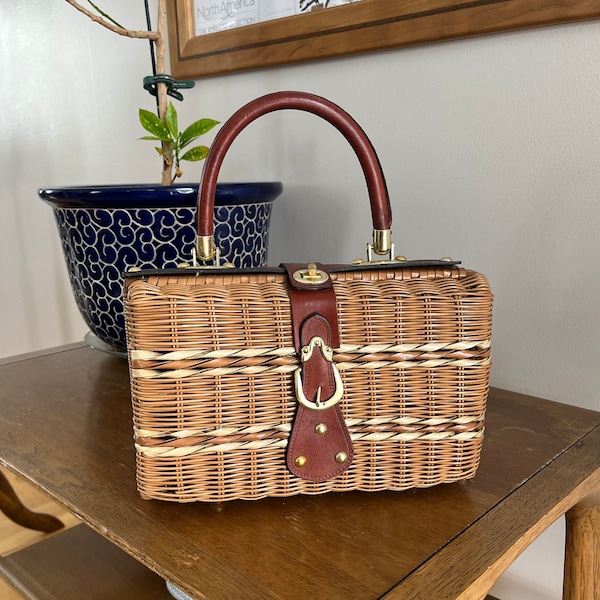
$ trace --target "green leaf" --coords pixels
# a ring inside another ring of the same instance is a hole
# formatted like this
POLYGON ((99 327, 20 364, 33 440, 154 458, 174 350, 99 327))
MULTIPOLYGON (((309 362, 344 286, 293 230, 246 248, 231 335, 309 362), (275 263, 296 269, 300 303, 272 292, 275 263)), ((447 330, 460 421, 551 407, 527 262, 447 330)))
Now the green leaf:
POLYGON ((139 117, 142 127, 162 141, 169 142, 173 141, 167 127, 159 117, 151 112, 143 109, 139 109, 139 117))
POLYGON ((140 138, 137 139, 141 140, 160 141, 164 141, 160 138, 155 136, 144 136, 140 138))
POLYGON ((209 151, 209 148, 205 146, 197 146, 192 148, 186 152, 183 156, 181 156, 180 160, 193 161, 198 161, 204 159, 207 155, 209 151))
POLYGON ((181 135, 179 139, 179 147, 182 148, 198 137, 206 133, 219 124, 219 122, 211 119, 201 119, 189 125, 181 135))
POLYGON ((168 129, 170 132, 173 140, 177 139, 178 133, 178 121, 177 112, 175 108, 171 102, 169 102, 166 112, 165 118, 168 129))

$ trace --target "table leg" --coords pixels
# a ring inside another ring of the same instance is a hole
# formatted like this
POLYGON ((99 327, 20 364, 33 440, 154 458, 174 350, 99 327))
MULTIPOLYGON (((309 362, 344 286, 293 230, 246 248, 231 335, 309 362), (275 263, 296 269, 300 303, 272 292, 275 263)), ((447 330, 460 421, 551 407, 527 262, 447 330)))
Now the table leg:
POLYGON ((600 492, 584 499, 566 513, 566 532, 565 565, 563 592, 563 600, 597 600, 600 596, 600 492))
POLYGON ((51 515, 36 513, 31 511, 24 506, 18 497, 5 475, 0 470, 0 510, 9 518, 16 523, 27 528, 48 533, 54 532, 60 529, 65 525, 57 518, 51 515))

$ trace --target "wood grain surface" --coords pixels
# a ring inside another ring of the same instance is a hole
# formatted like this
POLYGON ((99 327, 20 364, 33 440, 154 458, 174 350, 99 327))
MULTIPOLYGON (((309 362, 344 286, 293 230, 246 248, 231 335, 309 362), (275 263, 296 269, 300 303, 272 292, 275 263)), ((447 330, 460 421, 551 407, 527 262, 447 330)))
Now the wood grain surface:
POLYGON ((90 529, 82 525, 51 537, 9 556, 0 558, 0 571, 27 599, 44 600, 168 600, 172 598, 162 579, 90 529))

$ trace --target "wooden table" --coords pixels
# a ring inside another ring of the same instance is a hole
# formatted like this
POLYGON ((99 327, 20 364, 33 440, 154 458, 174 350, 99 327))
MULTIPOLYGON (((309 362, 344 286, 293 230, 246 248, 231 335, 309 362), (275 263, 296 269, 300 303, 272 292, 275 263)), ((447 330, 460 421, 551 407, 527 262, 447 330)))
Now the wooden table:
MULTIPOLYGON (((212 600, 375 599, 481 599, 510 563, 541 531, 567 512, 565 600, 590 600, 600 598, 600 512, 595 494, 600 490, 600 413, 500 390, 491 390, 481 467, 473 481, 399 493, 352 493, 243 502, 181 505, 141 499, 136 493, 127 361, 78 344, 0 361, 0 463, 44 491, 113 545, 102 543, 133 558, 194 597, 212 600)), ((3 569, 25 572, 17 554, 3 569)), ((39 551, 34 563, 44 563, 39 551)))

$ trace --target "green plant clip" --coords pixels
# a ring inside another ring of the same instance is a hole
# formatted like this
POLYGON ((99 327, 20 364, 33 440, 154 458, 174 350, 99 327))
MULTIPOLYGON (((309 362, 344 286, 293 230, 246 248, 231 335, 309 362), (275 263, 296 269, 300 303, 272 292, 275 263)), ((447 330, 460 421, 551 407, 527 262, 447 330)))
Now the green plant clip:
POLYGON ((161 83, 165 84, 167 88, 167 95, 168 95, 182 101, 184 96, 176 90, 181 89, 190 89, 195 86, 195 82, 190 80, 177 81, 173 79, 173 77, 167 74, 155 74, 157 75, 144 77, 143 82, 143 86, 152 96, 157 96, 157 85, 161 83))

